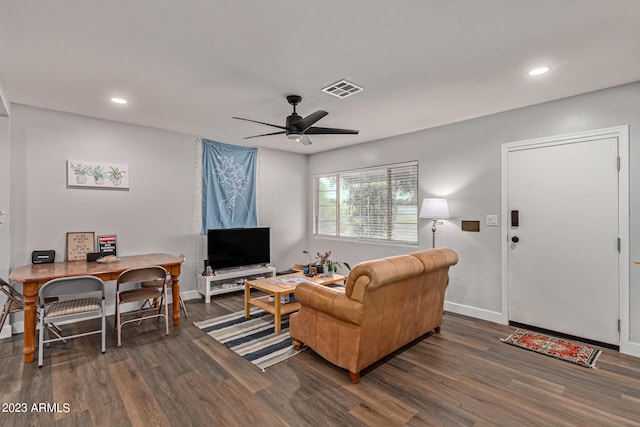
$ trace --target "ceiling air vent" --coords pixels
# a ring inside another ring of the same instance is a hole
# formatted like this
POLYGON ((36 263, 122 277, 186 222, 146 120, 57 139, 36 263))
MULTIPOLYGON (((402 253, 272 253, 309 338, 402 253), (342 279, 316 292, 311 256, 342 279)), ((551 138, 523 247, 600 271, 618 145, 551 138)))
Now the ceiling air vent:
POLYGON ((346 80, 341 80, 337 82, 326 87, 322 89, 322 91, 339 98, 345 98, 349 96, 364 90, 365 89, 357 85, 346 80))

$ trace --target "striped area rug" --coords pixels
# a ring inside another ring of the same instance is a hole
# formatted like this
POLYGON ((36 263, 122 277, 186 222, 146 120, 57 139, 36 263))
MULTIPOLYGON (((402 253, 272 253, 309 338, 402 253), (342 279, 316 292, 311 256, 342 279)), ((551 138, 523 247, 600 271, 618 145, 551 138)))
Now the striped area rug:
POLYGON ((251 307, 251 318, 245 319, 243 311, 233 313, 207 320, 193 323, 199 328, 216 340, 251 362, 264 371, 268 367, 294 356, 301 351, 295 350, 292 345, 292 340, 289 333, 289 315, 283 315, 281 323, 281 334, 274 334, 274 316, 256 307, 251 307))

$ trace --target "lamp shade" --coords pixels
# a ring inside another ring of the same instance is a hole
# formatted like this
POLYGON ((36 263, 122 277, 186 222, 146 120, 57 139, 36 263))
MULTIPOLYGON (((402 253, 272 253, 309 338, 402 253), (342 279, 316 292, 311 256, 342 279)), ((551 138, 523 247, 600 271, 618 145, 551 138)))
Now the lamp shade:
POLYGON ((447 199, 433 198, 424 198, 422 204, 420 214, 420 218, 444 219, 450 217, 447 199))

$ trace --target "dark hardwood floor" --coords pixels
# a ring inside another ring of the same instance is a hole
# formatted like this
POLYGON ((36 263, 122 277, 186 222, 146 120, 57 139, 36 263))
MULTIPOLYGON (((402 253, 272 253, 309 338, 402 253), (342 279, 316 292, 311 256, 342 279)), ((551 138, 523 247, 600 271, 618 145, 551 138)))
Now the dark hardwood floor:
MULTIPOLYGON (((0 392, 2 407, 0 426, 389 426, 396 425, 419 426, 439 425, 452 426, 609 426, 640 425, 640 360, 605 348, 594 369, 585 368, 504 344, 499 340, 510 334, 515 328, 446 313, 441 335, 432 334, 411 344, 364 371, 359 384, 352 385, 345 370, 333 366, 309 350, 262 372, 193 326, 192 321, 202 320, 242 309, 242 293, 214 298, 208 306, 201 300, 186 301, 190 316, 166 337, 155 320, 123 328, 123 346, 117 349, 113 329, 109 331, 106 354, 100 354, 99 336, 90 336, 52 345, 45 353, 45 364, 40 370, 36 363, 22 364, 22 335, 0 341, 0 392), (16 413, 15 403, 27 409, 25 413, 16 413)), ((113 317, 107 321, 113 327, 113 317)))

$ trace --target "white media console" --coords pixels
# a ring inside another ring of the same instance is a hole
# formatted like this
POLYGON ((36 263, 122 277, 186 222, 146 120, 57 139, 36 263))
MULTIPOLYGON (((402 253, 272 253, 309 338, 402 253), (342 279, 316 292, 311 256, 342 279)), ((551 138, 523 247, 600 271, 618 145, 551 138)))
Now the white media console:
POLYGON ((244 280, 253 280, 270 276, 275 276, 276 268, 272 266, 250 266, 231 269, 226 269, 218 271, 213 276, 206 276, 198 275, 198 292, 205 297, 205 303, 210 303, 211 296, 242 290, 244 290, 244 280))

